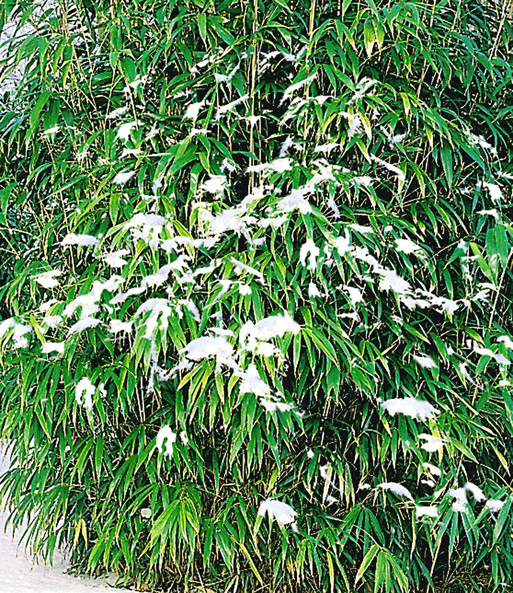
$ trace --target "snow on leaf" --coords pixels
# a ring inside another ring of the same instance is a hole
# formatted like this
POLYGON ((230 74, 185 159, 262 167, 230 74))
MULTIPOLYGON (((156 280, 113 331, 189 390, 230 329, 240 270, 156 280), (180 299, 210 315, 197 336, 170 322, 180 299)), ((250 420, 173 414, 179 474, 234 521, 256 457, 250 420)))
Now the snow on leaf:
POLYGON ((455 499, 452 505, 452 510, 455 512, 461 512, 465 513, 468 512, 467 500, 466 496, 466 492, 464 488, 457 489, 450 489, 448 493, 449 495, 454 497, 455 499))
POLYGON ((375 232, 373 228, 369 226, 360 225, 360 224, 353 223, 348 225, 348 227, 355 231, 359 233, 366 234, 375 234, 375 232))
POLYGON ((285 91, 280 102, 280 105, 291 96, 291 95, 304 86, 315 80, 317 74, 314 74, 308 77, 303 80, 288 87, 285 91))
POLYGON ((505 501, 497 500, 494 499, 490 499, 486 502, 485 507, 488 508, 492 513, 496 513, 499 512, 505 503, 505 501))
POLYGON ((162 334, 166 334, 169 323, 169 318, 172 314, 170 302, 166 299, 153 298, 155 299, 149 299, 140 305, 136 313, 136 317, 148 312, 150 312, 150 314, 145 320, 143 324, 146 326, 145 339, 154 340, 154 333, 158 326, 158 322, 160 318, 160 326, 162 334))
POLYGON ((342 256, 351 250, 350 242, 350 238, 346 231, 345 236, 338 236, 335 240, 335 246, 340 256, 342 256))
POLYGON ((499 215, 496 209, 487 209, 489 210, 484 209, 476 212, 478 213, 476 214, 487 215, 492 216, 497 222, 499 219, 499 215))
POLYGON ((141 227, 147 226, 152 227, 162 227, 167 223, 167 219, 159 215, 153 214, 146 214, 139 212, 132 217, 126 224, 126 228, 141 227))
POLYGON ((437 518, 438 514, 438 508, 435 506, 430 506, 416 505, 415 510, 416 508, 416 516, 417 518, 426 517, 437 518))
POLYGON ((513 341, 509 336, 505 335, 501 336, 502 337, 497 338, 497 342, 502 343, 506 346, 506 348, 513 350, 513 341))
POLYGON ((452 505, 452 510, 455 512, 468 512, 467 499, 467 492, 471 493, 476 501, 479 502, 486 500, 486 497, 480 488, 471 482, 466 482, 465 486, 458 488, 452 488, 448 491, 448 495, 453 497, 455 500, 452 505))
POLYGON ((246 170, 247 173, 263 173, 268 174, 277 172, 278 173, 282 173, 288 170, 292 169, 292 159, 288 157, 284 157, 282 158, 278 158, 268 163, 263 163, 249 166, 246 170))
POLYGON ((120 268, 126 265, 127 261, 122 257, 129 254, 129 251, 126 249, 122 249, 108 254, 104 254, 102 257, 103 261, 108 265, 113 268, 120 268))
POLYGON ((275 229, 279 228, 282 225, 289 219, 289 215, 285 214, 284 215, 271 218, 263 218, 258 221, 257 225, 263 228, 271 227, 275 229))
POLYGON ((248 100, 250 94, 246 94, 241 97, 229 103, 222 106, 218 109, 216 113, 215 120, 219 120, 221 116, 233 110, 237 106, 242 103, 248 100))
POLYGON ((339 143, 334 142, 332 143, 325 144, 323 145, 319 145, 314 148, 314 152, 326 154, 329 154, 333 149, 338 148, 341 146, 339 143))
POLYGON ((196 102, 189 105, 188 106, 185 112, 184 117, 188 119, 192 119, 194 123, 197 118, 201 109, 204 104, 205 101, 198 101, 200 102, 196 102))
POLYGON ((321 294, 317 286, 314 282, 310 282, 308 288, 308 294, 310 298, 322 297, 321 296, 321 294))
POLYGON ((112 180, 112 184, 122 185, 126 184, 136 173, 135 169, 130 171, 122 171, 118 172, 112 180))
POLYGON ((243 263, 239 261, 233 257, 231 257, 230 260, 234 265, 238 274, 241 274, 243 271, 256 277, 263 284, 265 283, 265 279, 263 274, 259 271, 254 268, 243 263))
POLYGON ((86 329, 98 326, 101 322, 100 320, 90 316, 80 320, 74 324, 69 328, 67 336, 69 336, 75 333, 80 332, 86 329))
POLYGON ((91 409, 93 404, 92 399, 96 389, 88 377, 83 377, 76 386, 75 394, 77 403, 83 406, 88 409, 91 409))
POLYGON ((55 276, 59 276, 63 273, 59 270, 53 270, 46 272, 37 274, 34 278, 35 281, 45 288, 48 289, 54 288, 59 285, 59 281, 55 279, 55 276))
POLYGON ((426 441, 426 442, 421 445, 421 448, 429 452, 433 452, 438 450, 443 447, 444 441, 442 438, 428 434, 424 433, 419 435, 419 438, 426 441))
POLYGON ((141 239, 151 246, 157 247, 159 243, 159 236, 163 228, 168 223, 167 219, 159 215, 153 214, 147 214, 140 212, 135 215, 125 224, 125 228, 129 228, 132 235, 135 240, 141 239))
POLYGON ((312 210, 310 203, 305 198, 305 196, 313 191, 313 189, 308 187, 306 188, 299 188, 292 190, 290 194, 281 199, 276 205, 278 211, 286 213, 291 212, 297 209, 303 214, 309 214, 312 210))
POLYGON ((133 329, 133 321, 123 322, 121 320, 115 319, 110 320, 109 332, 116 334, 120 332, 131 333, 133 329))
POLYGON ((464 484, 464 489, 468 492, 470 492, 476 501, 480 502, 487 499, 483 492, 481 488, 471 482, 466 482, 465 486, 464 484))
POLYGON ((216 335, 230 337, 234 335, 234 331, 225 328, 217 327, 212 327, 208 329, 208 331, 216 335))
POLYGON ((423 368, 437 368, 437 364, 435 362, 430 356, 423 354, 419 355, 412 355, 412 357, 415 361, 420 366, 423 368))
POLYGON ((273 412, 277 411, 284 412, 293 410, 290 404, 275 399, 271 396, 270 398, 264 398, 260 399, 260 404, 269 412, 273 412))
POLYGON ((163 266, 153 274, 148 275, 144 277, 141 281, 141 287, 145 288, 152 287, 156 287, 160 286, 167 281, 169 274, 175 267, 175 262, 163 266))
POLYGON ((474 341, 473 344, 473 351, 482 356, 488 356, 492 358, 500 364, 509 365, 510 361, 502 354, 493 352, 491 349, 479 346, 479 344, 474 341))
POLYGON ((283 356, 281 351, 272 344, 267 342, 257 342, 255 349, 253 351, 254 354, 266 357, 277 357, 279 358, 283 356))
POLYGON ((363 302, 363 297, 362 292, 358 288, 345 285, 344 284, 343 288, 346 293, 347 293, 352 304, 353 305, 354 305, 360 302, 363 302))
POLYGON ((63 342, 54 342, 56 343, 49 342, 45 342, 41 347, 41 352, 44 353, 50 353, 55 352, 59 354, 63 354, 64 352, 65 343, 63 342))
POLYGON ((291 524, 292 529, 297 532, 297 525, 294 518, 297 516, 297 512, 289 505, 283 502, 275 500, 268 499, 260 503, 257 515, 261 516, 265 516, 266 513, 271 519, 283 526, 286 525, 291 524))
POLYGON ((43 302, 39 307, 39 311, 43 313, 44 313, 48 312, 52 305, 58 303, 57 299, 52 298, 47 301, 43 302))
POLYGON ((349 123, 349 127, 347 132, 348 138, 352 138, 354 136, 359 133, 362 127, 362 122, 361 118, 359 114, 352 114, 341 112, 341 114, 347 118, 349 123))
POLYGON ((314 270, 316 266, 316 262, 319 255, 320 250, 315 244, 313 240, 309 239, 301 246, 300 253, 300 261, 303 266, 306 266, 306 259, 309 254, 309 259, 308 270, 314 270))
POLYGON ((425 461, 422 465, 423 468, 427 470, 434 476, 441 476, 441 469, 436 466, 425 461))
POLYGON ((43 322, 45 324, 50 328, 54 329, 58 327, 62 322, 62 317, 59 315, 52 315, 44 317, 43 322))
POLYGON ((288 313, 283 313, 285 314, 265 318, 256 323, 253 331, 253 335, 256 339, 266 341, 273 338, 282 337, 289 331, 295 335, 299 332, 300 328, 299 324, 292 319, 288 313))
POLYGON ((413 497, 409 490, 405 487, 395 482, 386 482, 378 484, 376 488, 380 488, 384 490, 389 490, 400 496, 402 496, 412 501, 413 501, 413 497))
POLYGON ((254 364, 250 364, 247 370, 242 372, 241 375, 242 380, 240 388, 240 393, 244 394, 247 393, 252 393, 257 396, 263 398, 268 397, 272 394, 272 390, 267 383, 261 379, 254 364))
POLYGON ((399 275, 395 270, 391 270, 381 267, 376 272, 382 277, 380 281, 379 288, 382 290, 392 290, 398 293, 404 293, 410 290, 410 284, 399 275))
POLYGON ((224 336, 214 337, 203 336, 192 341, 183 348, 179 353, 194 361, 199 361, 208 358, 216 357, 223 360, 231 358, 233 353, 233 347, 224 336))
POLYGON ((227 181, 226 176, 222 175, 212 175, 209 179, 202 184, 201 189, 206 192, 217 195, 222 194, 225 190, 227 181))
POLYGON ((33 330, 32 326, 15 323, 14 327, 14 331, 11 337, 13 341, 13 348, 15 349, 26 348, 28 345, 28 339, 25 334, 31 333, 33 330))
POLYGON ((242 296, 251 295, 252 291, 251 286, 245 283, 241 282, 238 285, 239 294, 244 295, 242 296))
POLYGON ((405 175, 403 171, 397 167, 370 153, 370 158, 378 164, 397 175, 400 181, 405 181, 405 175))
POLYGON ((159 431, 156 438, 156 445, 160 452, 169 457, 171 457, 173 453, 173 448, 175 441, 176 443, 177 435, 171 429, 169 425, 164 425, 159 431))
POLYGON ((138 125, 136 121, 131 121, 121 124, 119 127, 116 134, 116 139, 120 139, 126 142, 130 137, 131 130, 138 125))
POLYGON ((482 184, 488 191, 492 200, 492 201, 496 202, 500 201, 503 196, 501 188, 498 185, 490 183, 484 182, 482 184))
POLYGON ((360 185, 371 186, 374 180, 372 177, 368 176, 354 176, 351 181, 358 188, 360 185))
POLYGON ((195 321, 200 322, 201 320, 201 316, 198 308, 192 300, 188 299, 181 299, 178 301, 178 305, 183 306, 187 309, 192 316, 195 321))
POLYGON ((115 292, 124 280, 121 276, 113 275, 107 280, 103 282, 95 280, 91 288, 90 292, 79 296, 69 302, 63 312, 64 317, 70 317, 79 307, 81 310, 81 319, 92 316, 100 310, 98 304, 104 291, 115 292))
POLYGON ((70 233, 64 237, 61 243, 62 246, 68 246, 72 245, 83 246, 95 246, 99 244, 99 241, 96 237, 84 234, 80 234, 70 233))
POLYGON ((226 75, 215 73, 214 75, 217 83, 229 82, 237 72, 240 68, 240 64, 238 64, 229 72, 230 73, 226 75))
POLYGON ((259 342, 266 342, 271 339, 284 336, 286 332, 291 332, 295 335, 299 332, 300 328, 299 324, 292 319, 288 313, 284 314, 265 318, 255 324, 250 321, 244 323, 239 332, 239 341, 244 349, 254 352, 259 342))
POLYGON ((106 119, 115 119, 123 115, 127 112, 128 108, 128 106, 123 106, 118 108, 106 115, 106 119))
POLYGON ((398 398, 390 399, 381 403, 381 408, 387 411, 391 416, 395 416, 398 413, 414 418, 415 420, 424 422, 436 416, 440 411, 435 408, 428 402, 409 397, 405 398, 398 398))
POLYGON ((410 239, 406 238, 407 239, 395 239, 395 246, 396 250, 402 252, 406 254, 410 254, 422 251, 420 247, 410 239))

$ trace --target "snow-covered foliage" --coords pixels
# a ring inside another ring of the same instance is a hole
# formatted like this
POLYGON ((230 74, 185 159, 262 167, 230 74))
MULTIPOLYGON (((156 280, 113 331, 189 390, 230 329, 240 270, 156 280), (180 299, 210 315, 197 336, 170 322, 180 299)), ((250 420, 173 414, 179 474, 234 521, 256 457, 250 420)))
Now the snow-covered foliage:
MULTIPOLYGON (((0 436, 11 443, 17 465, 2 479, 0 492, 14 495, 16 522, 32 507, 39 513, 28 537, 47 556, 60 544, 69 544, 77 570, 122 572, 131 584, 171 589, 354 591, 396 592, 436 590, 456 561, 479 574, 491 565, 493 586, 512 579, 510 458, 513 454, 511 216, 511 71, 507 65, 508 43, 495 11, 470 2, 301 2, 291 7, 282 2, 237 3, 61 1, 55 17, 34 21, 34 36, 13 41, 12 61, 29 60, 19 92, 0 105, 0 210, 5 261, 2 277, 0 436)), ((16 1, 26 20, 39 18, 16 1)))

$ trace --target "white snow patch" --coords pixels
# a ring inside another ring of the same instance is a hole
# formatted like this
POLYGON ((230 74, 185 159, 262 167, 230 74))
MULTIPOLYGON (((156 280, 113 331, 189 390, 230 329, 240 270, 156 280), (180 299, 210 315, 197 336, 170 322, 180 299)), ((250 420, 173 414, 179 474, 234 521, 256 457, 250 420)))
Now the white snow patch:
POLYGON ((55 352, 59 354, 63 354, 64 352, 65 342, 56 342, 54 343, 50 342, 46 342, 42 345, 41 349, 42 353, 51 353, 55 352))
POLYGON ((159 431, 156 438, 156 445, 160 452, 162 452, 169 457, 171 457, 173 453, 173 448, 175 441, 176 443, 177 435, 171 429, 168 425, 164 425, 159 431))
POLYGON ((502 343, 506 346, 506 348, 513 350, 513 341, 509 336, 505 335, 501 336, 502 337, 497 338, 497 342, 502 343))
POLYGON ((438 515, 438 508, 435 506, 428 506, 416 505, 416 514, 417 518, 426 517, 436 518, 438 515))
POLYGON ((59 270, 52 270, 46 272, 37 274, 34 278, 35 281, 42 286, 47 289, 54 288, 59 285, 59 281, 54 276, 59 276, 63 273, 59 270))
POLYGON ((380 488, 384 490, 389 490, 400 496, 402 496, 412 501, 413 501, 413 497, 408 489, 400 484, 393 482, 386 482, 378 484, 376 488, 380 488))
POLYGON ((96 389, 88 377, 83 377, 78 383, 75 390, 76 400, 79 405, 83 405, 86 409, 91 409, 93 404, 92 399, 96 389))
POLYGON ((62 246, 76 245, 79 246, 95 246, 99 244, 99 241, 96 237, 85 234, 80 234, 70 233, 64 237, 61 243, 62 246))
POLYGON ((191 341, 186 347, 179 351, 179 353, 194 361, 199 361, 206 358, 219 357, 227 358, 232 356, 233 350, 233 346, 229 343, 225 337, 210 337, 204 336, 191 341))
POLYGON ((385 409, 392 417, 398 413, 414 418, 415 420, 424 422, 436 416, 440 411, 435 408, 428 402, 409 397, 405 398, 396 398, 385 401, 381 403, 381 408, 385 409))
POLYGON ((427 462, 423 462, 422 467, 426 470, 427 470, 434 476, 441 476, 441 469, 436 466, 427 462))
POLYGON ((89 328, 95 327, 101 323, 100 320, 90 316, 80 320, 74 324, 69 328, 67 336, 69 337, 71 335, 89 328))
POLYGON ((486 498, 482 490, 477 486, 471 482, 467 482, 463 487, 457 488, 452 488, 448 491, 448 495, 453 497, 455 499, 452 505, 452 510, 455 512, 468 512, 467 501, 467 492, 471 493, 477 502, 481 502, 486 499, 486 498))
POLYGON ((396 250, 402 252, 406 254, 410 254, 422 251, 420 247, 414 242, 407 238, 406 239, 402 238, 403 239, 396 239, 395 244, 396 250))
POLYGON ((258 511, 258 516, 263 516, 267 513, 272 520, 277 522, 282 526, 290 524, 293 530, 297 533, 297 525, 295 519, 297 512, 289 505, 283 502, 275 500, 267 499, 260 504, 258 511))
POLYGON ((300 261, 303 266, 306 266, 306 259, 309 254, 309 258, 308 270, 314 270, 316 266, 316 262, 319 255, 320 250, 315 244, 313 240, 309 239, 301 246, 300 253, 300 261))
POLYGON ((499 512, 504 505, 505 501, 490 499, 486 502, 485 507, 487 508, 492 512, 494 513, 499 512))
POLYGON ((113 268, 120 268, 126 265, 127 261, 122 257, 129 254, 129 251, 126 249, 122 249, 108 254, 104 254, 102 257, 103 261, 108 265, 113 268))
POLYGON ((421 448, 429 452, 433 452, 438 450, 442 448, 445 441, 440 437, 424 433, 419 435, 419 438, 426 441, 425 443, 421 445, 421 448))
POLYGON ((412 358, 423 368, 437 368, 437 364, 435 362, 430 356, 423 354, 419 355, 412 355, 412 358))
POLYGON ((119 185, 123 185, 127 183, 136 173, 137 172, 133 170, 131 171, 124 171, 118 172, 112 180, 112 183, 119 185))
POLYGON ((133 321, 124 322, 120 320, 116 319, 111 319, 109 328, 110 332, 116 334, 120 332, 131 333, 133 329, 133 321))

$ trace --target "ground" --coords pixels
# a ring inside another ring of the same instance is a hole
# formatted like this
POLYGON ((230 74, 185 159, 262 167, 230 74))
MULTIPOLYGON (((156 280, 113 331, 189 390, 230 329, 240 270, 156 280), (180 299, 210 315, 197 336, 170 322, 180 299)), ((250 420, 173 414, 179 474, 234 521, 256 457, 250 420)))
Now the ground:
MULTIPOLYGON (((13 538, 11 529, 5 527, 7 513, 0 511, 0 593, 111 593, 115 591, 121 593, 128 593, 127 590, 113 589, 107 581, 73 577, 65 573, 67 565, 66 560, 61 555, 55 559, 54 567, 46 567, 40 564, 33 564, 32 559, 24 550, 23 546, 18 546, 19 534, 13 538)), ((0 449, 0 474, 8 468, 8 461, 0 449)))

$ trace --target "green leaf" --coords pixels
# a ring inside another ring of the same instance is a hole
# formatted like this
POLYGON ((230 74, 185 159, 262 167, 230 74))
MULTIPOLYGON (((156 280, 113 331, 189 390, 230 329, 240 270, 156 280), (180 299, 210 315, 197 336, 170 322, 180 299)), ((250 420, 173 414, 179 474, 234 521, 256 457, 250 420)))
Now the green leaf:
POLYGON ((201 13, 197 15, 197 19, 199 31, 202 39, 205 43, 207 40, 207 16, 205 13, 201 13))
POLYGON ((367 19, 364 24, 364 41, 365 49, 369 58, 372 54, 373 47, 376 40, 376 35, 373 21, 371 19, 367 19))
POLYGON ((445 176, 447 180, 448 187, 451 188, 453 184, 453 173, 454 169, 453 164, 452 148, 448 144, 444 144, 440 149, 440 154, 443 168, 445 176))
POLYGON ((41 113, 42 110, 53 94, 47 91, 40 94, 36 102, 30 113, 29 124, 29 131, 26 138, 26 142, 28 142, 34 133, 40 121, 41 113))
POLYGON ((355 585, 361 579, 380 550, 380 546, 374 543, 369 549, 365 555, 361 564, 357 572, 355 579, 355 585))

